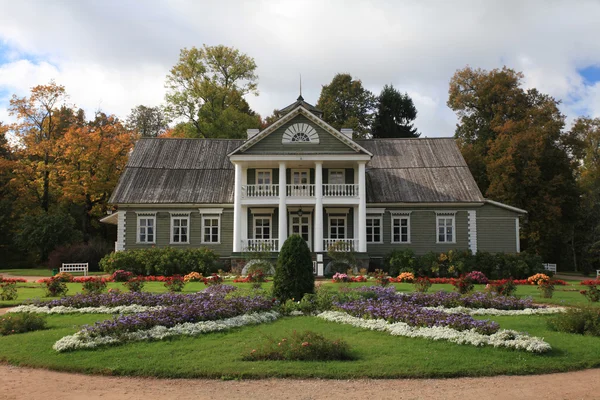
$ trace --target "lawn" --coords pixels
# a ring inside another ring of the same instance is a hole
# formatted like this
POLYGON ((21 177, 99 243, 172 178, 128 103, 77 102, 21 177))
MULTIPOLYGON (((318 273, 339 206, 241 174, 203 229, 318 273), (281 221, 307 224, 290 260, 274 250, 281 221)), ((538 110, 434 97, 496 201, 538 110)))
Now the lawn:
MULTIPOLYGON (((210 333, 197 337, 181 337, 154 342, 137 342, 111 347, 62 353, 55 352, 51 346, 60 338, 75 333, 84 325, 111 318, 111 315, 97 314, 48 315, 49 329, 11 336, 0 337, 0 361, 17 365, 99 374, 192 378, 200 377, 225 379, 279 377, 309 378, 313 377, 343 379, 360 378, 420 378, 470 376, 481 376, 546 373, 600 367, 600 338, 555 332, 547 329, 547 316, 476 317, 480 319, 491 319, 499 323, 501 328, 522 331, 542 338, 552 346, 552 351, 542 355, 507 349, 461 345, 440 341, 392 336, 386 333, 370 331, 326 321, 315 317, 286 317, 272 323, 238 328, 222 333, 210 333), (338 362, 242 361, 242 357, 268 337, 281 338, 289 335, 294 331, 312 330, 332 340, 342 338, 350 344, 357 360, 338 362)), ((579 292, 581 285, 558 287, 552 299, 542 299, 535 286, 518 286, 517 296, 531 296, 538 302, 571 306, 589 304, 579 292)), ((1 302, 0 306, 20 304, 31 298, 45 298, 41 283, 19 283, 18 287, 19 299, 9 302, 1 302)), ((167 291, 162 282, 147 282, 144 290, 155 293, 167 291)), ((184 289, 184 294, 196 292, 207 287, 202 283, 188 283, 184 289)), ((394 284, 399 292, 413 291, 413 284, 394 284)), ((68 283, 70 295, 81 291, 81 283, 68 283)), ((430 291, 452 291, 452 285, 434 285, 430 291)), ((124 289, 121 283, 112 282, 107 287, 124 289)), ((346 286, 327 282, 321 284, 339 288, 346 286)), ((247 288, 251 284, 239 283, 234 285, 247 288)), ((475 290, 483 290, 483 285, 478 285, 475 290)), ((348 285, 354 287, 372 283, 348 285)), ((262 286, 268 288, 272 285, 268 283, 262 286)))
MULTIPOLYGON (((31 276, 52 277, 52 270, 47 268, 32 268, 30 269, 6 269, 0 270, 0 275, 26 276, 27 277, 31 276)), ((87 273, 90 275, 105 275, 105 272, 91 271, 87 273)), ((77 274, 72 274, 75 276, 82 276, 84 273, 79 273, 77 274)))

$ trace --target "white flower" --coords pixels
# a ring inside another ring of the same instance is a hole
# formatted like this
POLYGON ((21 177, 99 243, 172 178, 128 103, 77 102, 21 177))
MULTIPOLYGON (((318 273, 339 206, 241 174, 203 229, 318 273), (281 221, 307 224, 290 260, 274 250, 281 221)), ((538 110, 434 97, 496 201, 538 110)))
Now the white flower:
POLYGON ((160 306, 144 306, 133 304, 134 305, 129 305, 110 307, 101 306, 97 307, 87 307, 79 308, 63 306, 49 307, 45 306, 25 305, 15 307, 7 311, 13 313, 22 312, 34 313, 55 314, 89 313, 116 314, 123 314, 138 313, 148 311, 160 310, 164 307, 160 306))
POLYGON ((331 311, 326 311, 316 316, 329 321, 340 323, 347 324, 360 328, 387 332, 391 335, 409 337, 418 337, 433 340, 445 340, 459 344, 468 344, 476 346, 481 346, 488 345, 496 347, 504 347, 531 352, 540 353, 546 352, 551 350, 551 346, 542 339, 536 337, 532 337, 525 334, 510 330, 500 330, 494 334, 490 335, 484 335, 477 332, 473 329, 466 331, 460 331, 447 327, 413 327, 401 322, 389 323, 381 319, 365 319, 354 317, 346 313, 331 311))
POLYGON ((527 308, 522 310, 504 310, 489 308, 476 308, 478 309, 462 307, 446 308, 442 306, 438 306, 436 307, 423 307, 423 308, 432 310, 441 311, 450 314, 466 313, 472 315, 483 315, 506 316, 531 315, 541 315, 565 312, 567 308, 561 307, 531 308, 527 308))

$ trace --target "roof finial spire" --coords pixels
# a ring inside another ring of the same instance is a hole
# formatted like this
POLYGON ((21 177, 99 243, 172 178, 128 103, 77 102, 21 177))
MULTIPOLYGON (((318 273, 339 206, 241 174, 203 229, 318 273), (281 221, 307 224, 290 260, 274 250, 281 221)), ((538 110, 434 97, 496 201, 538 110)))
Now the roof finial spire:
POLYGON ((302 96, 302 85, 301 72, 299 75, 300 79, 299 80, 299 98, 298 96, 297 100, 302 101, 304 100, 302 96))

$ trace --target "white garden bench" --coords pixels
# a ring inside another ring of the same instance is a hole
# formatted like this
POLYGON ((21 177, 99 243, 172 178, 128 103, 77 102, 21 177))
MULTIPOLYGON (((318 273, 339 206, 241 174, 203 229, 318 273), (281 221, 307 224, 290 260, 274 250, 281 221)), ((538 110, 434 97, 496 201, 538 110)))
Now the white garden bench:
POLYGON ((556 274, 557 272, 557 265, 555 264, 543 264, 545 270, 550 271, 556 274))
POLYGON ((88 275, 88 263, 63 263, 61 267, 60 268, 60 272, 83 272, 85 277, 86 276, 88 275))

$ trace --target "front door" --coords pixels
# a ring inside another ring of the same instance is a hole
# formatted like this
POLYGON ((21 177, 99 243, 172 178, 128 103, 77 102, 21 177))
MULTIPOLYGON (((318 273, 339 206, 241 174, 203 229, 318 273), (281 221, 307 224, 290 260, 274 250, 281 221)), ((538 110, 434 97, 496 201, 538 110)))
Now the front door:
POLYGON ((305 215, 299 216, 294 213, 290 215, 290 219, 291 223, 289 229, 290 235, 297 234, 301 236, 306 242, 309 248, 312 249, 311 244, 311 220, 310 215, 305 215))

